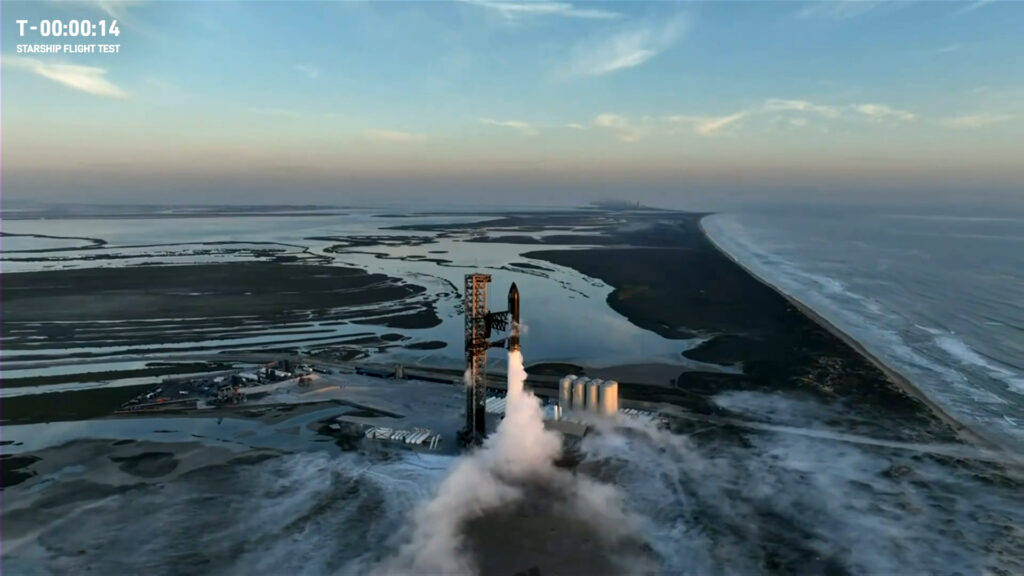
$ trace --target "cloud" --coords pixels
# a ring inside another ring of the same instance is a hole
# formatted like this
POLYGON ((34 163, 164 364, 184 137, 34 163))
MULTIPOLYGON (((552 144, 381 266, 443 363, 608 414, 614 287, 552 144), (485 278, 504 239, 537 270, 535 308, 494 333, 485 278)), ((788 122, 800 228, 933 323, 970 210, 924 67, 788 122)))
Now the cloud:
POLYGON ((866 120, 875 123, 894 121, 908 121, 917 118, 912 112, 896 109, 887 105, 870 103, 863 104, 835 105, 820 104, 801 99, 769 98, 761 104, 723 115, 678 114, 664 116, 652 121, 649 117, 642 117, 640 123, 634 123, 624 116, 608 113, 599 114, 593 121, 594 126, 611 131, 620 141, 634 142, 652 133, 674 135, 682 125, 698 135, 709 137, 719 135, 747 120, 755 121, 760 118, 770 117, 777 125, 805 127, 810 124, 807 116, 812 115, 826 119, 840 119, 849 121, 866 120))
POLYGON ((833 106, 821 105, 804 100, 793 100, 772 98, 765 101, 763 108, 768 111, 782 112, 789 111, 814 113, 829 118, 834 118, 839 116, 839 112, 837 108, 833 106))
POLYGON ((512 120, 504 120, 504 121, 487 118, 480 118, 479 122, 483 124, 502 127, 515 129, 519 131, 524 135, 533 136, 538 134, 538 131, 528 123, 522 121, 512 120))
POLYGON ((74 4, 82 4, 93 8, 103 13, 106 17, 117 20, 119 27, 125 30, 131 30, 132 36, 136 38, 159 39, 164 37, 166 31, 145 22, 138 16, 145 11, 145 2, 141 0, 95 0, 91 2, 78 2, 74 4))
POLYGON ((739 121, 747 115, 747 112, 739 112, 731 115, 709 118, 697 123, 697 132, 703 135, 713 135, 717 133, 722 129, 739 121))
POLYGON ((585 130, 586 126, 583 125, 578 123, 569 123, 564 126, 567 128, 575 130, 585 130))
POLYGON ((95 2, 97 8, 98 8, 107 15, 118 20, 125 19, 127 15, 126 7, 142 4, 137 0, 99 0, 95 2))
POLYGON ((635 126, 625 117, 609 113, 601 113, 593 120, 593 124, 598 127, 612 131, 618 139, 624 142, 637 142, 647 131, 641 127, 635 126))
POLYGON ((883 3, 879 1, 855 0, 819 0, 805 4, 795 13, 796 17, 803 19, 836 20, 846 20, 863 16, 883 3))
POLYGON ((964 115, 945 119, 942 123, 947 126, 955 128, 968 129, 976 129, 1006 122, 1011 120, 1015 117, 1007 114, 983 113, 964 115))
POLYGON ((390 143, 412 143, 424 141, 427 137, 422 134, 411 133, 399 131, 374 129, 367 129, 362 132, 363 139, 375 142, 390 143))
POLYGON ((314 65, 306 63, 301 64, 295 64, 294 69, 301 73, 305 75, 310 79, 315 79, 320 76, 321 72, 319 68, 314 65))
POLYGON ((463 2, 487 8, 497 12, 506 19, 540 16, 552 16, 585 19, 595 19, 604 20, 617 19, 621 17, 620 13, 602 9, 592 8, 579 8, 572 4, 563 2, 522 2, 479 0, 462 0, 463 2))
POLYGON ((886 105, 874 104, 865 104, 853 105, 855 111, 873 121, 895 120, 906 121, 912 120, 916 117, 913 113, 901 110, 894 109, 886 105))
POLYGON ((105 78, 108 72, 105 68, 77 65, 48 63, 33 59, 14 56, 3 57, 4 65, 29 71, 37 75, 59 83, 74 89, 94 95, 115 98, 127 98, 126 92, 105 78))
POLYGON ((770 98, 763 103, 762 108, 763 112, 786 113, 799 113, 814 114, 826 118, 833 119, 848 116, 852 112, 855 116, 878 122, 889 120, 902 121, 913 120, 916 116, 911 112, 893 108, 887 105, 870 103, 847 105, 843 106, 820 104, 800 99, 788 99, 770 98))
POLYGON ((975 0, 975 1, 961 6, 957 10, 953 12, 953 15, 960 15, 969 13, 986 6, 992 3, 993 0, 975 0))
POLYGON ((673 46, 685 33, 685 22, 681 17, 677 16, 662 24, 619 31, 609 37, 594 39, 578 44, 572 49, 570 59, 564 70, 567 76, 600 76, 639 66, 673 46))
POLYGON ((626 118, 618 115, 608 113, 604 113, 597 116, 594 120, 594 124, 597 126, 606 128, 621 129, 628 127, 629 123, 626 118))
POLYGON ((959 51, 962 47, 959 43, 944 46, 939 48, 934 51, 935 54, 946 54, 955 52, 959 51))
POLYGON ((738 122, 751 113, 748 111, 742 111, 729 115, 712 117, 704 116, 695 116, 675 115, 666 117, 665 120, 672 124, 682 124, 691 125, 698 134, 705 136, 712 136, 717 134, 723 129, 738 122))

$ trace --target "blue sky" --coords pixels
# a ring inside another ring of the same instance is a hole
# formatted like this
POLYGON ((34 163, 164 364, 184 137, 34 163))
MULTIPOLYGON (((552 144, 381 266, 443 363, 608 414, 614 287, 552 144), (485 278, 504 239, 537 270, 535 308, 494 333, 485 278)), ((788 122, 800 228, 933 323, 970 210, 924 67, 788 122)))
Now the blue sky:
POLYGON ((427 202, 436 198, 502 202, 513 192, 521 202, 570 203, 612 196, 632 197, 664 205, 706 207, 777 201, 1014 201, 1024 196, 1020 149, 1024 147, 1024 5, 1014 2, 476 2, 3 2, 3 190, 5 198, 84 201, 279 202, 427 202), (84 41, 121 44, 118 54, 24 54, 19 44, 76 42, 19 35, 16 19, 118 18, 121 36, 84 41))

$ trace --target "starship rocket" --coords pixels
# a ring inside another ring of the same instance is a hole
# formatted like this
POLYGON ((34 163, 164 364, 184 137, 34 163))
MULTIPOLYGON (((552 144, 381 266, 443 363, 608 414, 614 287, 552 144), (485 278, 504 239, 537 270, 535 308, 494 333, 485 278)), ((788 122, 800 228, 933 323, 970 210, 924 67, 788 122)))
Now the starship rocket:
POLYGON ((508 342, 508 347, 509 351, 520 351, 520 345, 519 339, 520 333, 519 296, 519 293, 516 285, 513 281, 508 294, 508 309, 511 320, 511 330, 508 342))

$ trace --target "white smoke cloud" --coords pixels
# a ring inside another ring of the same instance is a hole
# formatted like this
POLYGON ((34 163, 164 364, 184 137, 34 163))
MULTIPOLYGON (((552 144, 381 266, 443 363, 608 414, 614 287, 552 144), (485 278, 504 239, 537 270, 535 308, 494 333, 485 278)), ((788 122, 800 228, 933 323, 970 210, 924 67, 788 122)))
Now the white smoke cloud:
POLYGON ((467 545, 464 528, 468 522, 519 500, 524 496, 524 486, 538 481, 564 495, 563 504, 567 512, 598 529, 601 537, 611 543, 629 535, 636 525, 625 508, 623 499, 614 487, 558 469, 554 463, 562 455, 562 436, 544 427, 542 406, 536 396, 523 388, 527 375, 520 352, 510 352, 508 359, 508 385, 505 416, 494 434, 487 438, 481 448, 460 459, 440 486, 434 498, 416 510, 410 540, 400 548, 396 556, 383 563, 376 571, 381 574, 435 573, 442 574, 475 574, 476 567, 467 545))
MULTIPOLYGON (((219 574, 303 574, 319 576, 381 572, 406 575, 475 573, 467 532, 488 522, 502 505, 514 517, 522 508, 552 506, 567 511, 570 530, 582 528, 599 539, 565 543, 564 551, 583 546, 585 555, 623 555, 623 566, 603 573, 626 574, 645 567, 627 555, 638 541, 649 548, 644 558, 658 562, 654 574, 1024 574, 1024 508, 1020 506, 1021 469, 972 459, 774 431, 699 424, 687 437, 624 418, 621 422, 598 421, 582 443, 585 458, 574 473, 544 463, 528 481, 517 482, 499 472, 493 456, 454 458, 441 454, 380 451, 335 453, 319 450, 277 455, 261 449, 224 465, 219 447, 134 444, 132 450, 178 450, 184 468, 191 454, 207 464, 176 476, 145 481, 118 472, 110 459, 110 440, 80 441, 41 452, 41 464, 74 461, 82 470, 65 469, 28 488, 13 486, 4 507, 4 565, 11 573, 66 572, 70 562, 98 573, 172 575, 187 570, 219 574), (432 557, 433 572, 411 563, 432 557), (131 484, 131 491, 103 483, 114 479, 131 484), (204 540, 197 556, 195 534, 217 534, 204 540)), ((835 419, 858 417, 837 404, 823 406, 814 399, 755 392, 734 392, 717 395, 714 402, 734 415, 798 427, 836 428, 835 419)), ((542 574, 593 573, 563 563, 560 570, 541 566, 542 574)), ((520 534, 499 532, 500 545, 516 546, 520 534)), ((523 555, 526 564, 543 564, 545 559, 523 555)))
MULTIPOLYGON (((1016 526, 1024 521, 1024 510, 1010 504, 1015 484, 1001 488, 979 478, 990 465, 922 456, 911 450, 892 449, 785 433, 765 432, 742 433, 727 428, 701 433, 699 444, 689 437, 657 429, 649 423, 627 420, 598 426, 598 433, 587 435, 582 446, 588 457, 578 470, 619 487, 628 508, 640 514, 644 538, 657 554, 663 573, 712 574, 763 574, 766 565, 775 564, 778 572, 882 574, 907 573, 1016 573, 1024 564, 1024 559, 1011 557, 1024 541, 1016 526)), ((719 405, 809 424, 814 407, 819 408, 816 424, 821 427, 832 410, 806 400, 793 400, 777 394, 727 393, 715 399, 719 405)))
MULTIPOLYGON (((534 394, 522 390, 526 375, 520 352, 510 352, 509 357, 508 389, 505 418, 480 449, 460 459, 443 482, 434 498, 416 511, 411 541, 400 549, 397 557, 384 564, 380 571, 384 574, 404 574, 414 570, 419 573, 475 574, 474 562, 466 550, 463 528, 467 522, 489 511, 514 502, 522 496, 522 489, 514 483, 532 477, 542 477, 553 469, 553 462, 561 455, 561 436, 545 429, 540 404, 534 394)), ((465 376, 469 386, 468 370, 465 376)))

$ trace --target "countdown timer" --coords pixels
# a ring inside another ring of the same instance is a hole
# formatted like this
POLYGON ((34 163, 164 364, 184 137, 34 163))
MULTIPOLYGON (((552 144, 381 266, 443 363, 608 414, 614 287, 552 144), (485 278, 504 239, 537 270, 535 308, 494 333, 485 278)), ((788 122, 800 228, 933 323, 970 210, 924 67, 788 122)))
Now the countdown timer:
POLYGON ((101 20, 94 22, 87 19, 65 21, 58 19, 49 20, 45 19, 33 24, 28 20, 15 20, 19 27, 19 33, 22 37, 34 33, 41 37, 101 37, 112 36, 117 37, 121 34, 116 20, 101 20))
POLYGON ((20 37, 36 37, 36 43, 19 43, 15 51, 19 54, 72 54, 77 55, 100 54, 120 54, 120 44, 92 43, 41 43, 47 40, 51 41, 58 39, 82 42, 95 38, 120 37, 120 31, 117 19, 103 20, 76 19, 72 20, 46 19, 35 21, 21 19, 16 21, 20 37))

